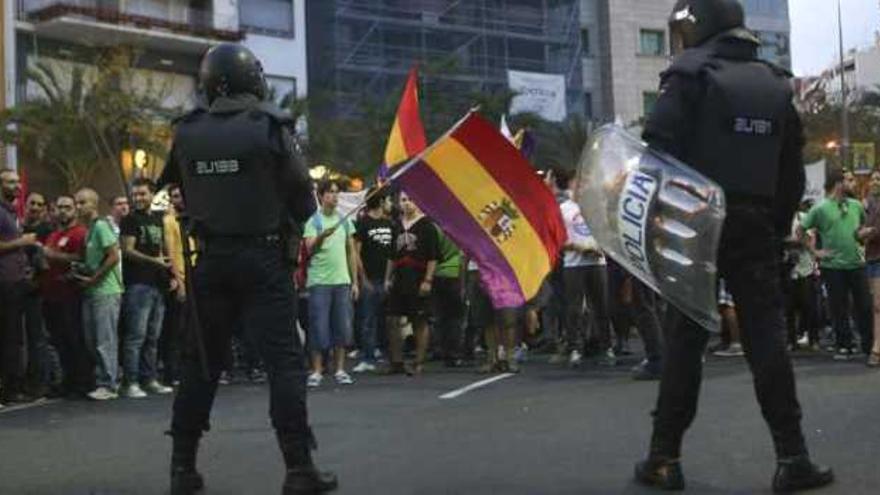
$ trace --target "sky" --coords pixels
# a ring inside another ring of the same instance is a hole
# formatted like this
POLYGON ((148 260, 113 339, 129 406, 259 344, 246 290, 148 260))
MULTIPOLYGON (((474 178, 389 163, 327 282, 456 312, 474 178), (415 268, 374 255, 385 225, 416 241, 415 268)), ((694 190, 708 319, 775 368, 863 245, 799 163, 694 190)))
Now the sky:
MULTIPOLYGON (((816 75, 831 65, 838 57, 837 2, 833 0, 789 0, 793 65, 795 75, 816 75)), ((846 50, 850 48, 871 46, 874 42, 874 32, 880 29, 880 0, 840 0, 842 9, 844 46, 846 50)))

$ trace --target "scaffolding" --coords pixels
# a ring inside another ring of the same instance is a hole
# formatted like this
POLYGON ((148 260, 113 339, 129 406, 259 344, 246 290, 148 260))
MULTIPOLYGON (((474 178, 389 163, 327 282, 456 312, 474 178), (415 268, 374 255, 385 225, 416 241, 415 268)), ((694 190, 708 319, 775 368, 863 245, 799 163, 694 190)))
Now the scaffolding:
POLYGON ((415 64, 451 64, 455 68, 447 73, 432 74, 432 82, 459 94, 496 91, 507 86, 507 70, 518 70, 565 75, 569 108, 582 108, 582 82, 580 22, 580 0, 314 0, 309 4, 310 52, 314 58, 309 67, 311 87, 331 91, 332 111, 339 116, 357 114, 357 103, 372 95, 384 95, 399 88, 408 70, 415 64))

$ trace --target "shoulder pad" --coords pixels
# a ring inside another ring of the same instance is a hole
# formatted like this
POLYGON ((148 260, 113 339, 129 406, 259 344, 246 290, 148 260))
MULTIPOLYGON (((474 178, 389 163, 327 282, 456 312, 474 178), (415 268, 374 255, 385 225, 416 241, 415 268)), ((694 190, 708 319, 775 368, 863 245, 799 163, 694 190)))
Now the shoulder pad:
POLYGON ((691 77, 695 77, 706 67, 713 64, 713 59, 711 55, 707 50, 695 49, 691 49, 685 51, 674 59, 670 67, 662 73, 661 77, 665 78, 673 74, 678 74, 691 77))
POLYGON ((761 59, 755 60, 767 66, 773 71, 775 75, 788 79, 794 77, 793 73, 787 69, 777 65, 769 61, 761 59))
POLYGON ((268 116, 281 125, 293 125, 294 121, 291 115, 273 103, 266 101, 262 101, 254 107, 254 109, 268 116))
POLYGON ((205 113, 208 110, 201 106, 197 106, 197 107, 187 112, 172 119, 172 125, 176 125, 183 122, 188 122, 205 113))

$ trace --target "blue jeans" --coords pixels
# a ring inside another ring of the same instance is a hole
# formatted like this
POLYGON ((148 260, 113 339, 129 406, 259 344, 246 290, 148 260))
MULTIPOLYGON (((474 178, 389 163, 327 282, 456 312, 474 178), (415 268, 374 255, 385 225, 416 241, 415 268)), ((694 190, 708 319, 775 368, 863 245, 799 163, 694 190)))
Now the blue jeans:
POLYGON ((134 284, 126 288, 123 308, 126 326, 123 341, 123 371, 125 381, 130 384, 147 383, 156 379, 158 341, 161 331, 164 317, 165 305, 164 298, 161 292, 156 287, 139 284, 134 284))
POLYGON ((111 295, 87 295, 83 297, 82 309, 83 315, 83 324, 86 340, 86 346, 93 355, 95 363, 95 382, 97 387, 106 387, 114 390, 118 384, 118 350, 117 331, 121 301, 121 293, 111 295))
POLYGON ((310 350, 314 352, 325 351, 333 347, 344 347, 350 344, 352 337, 352 318, 351 285, 345 284, 343 285, 317 285, 309 288, 309 342, 310 350))
POLYGON ((377 331, 382 318, 382 312, 385 295, 383 278, 378 280, 372 280, 369 282, 370 288, 365 284, 361 288, 360 296, 358 303, 359 326, 361 350, 363 354, 362 361, 373 362, 375 359, 375 352, 377 345, 377 331))

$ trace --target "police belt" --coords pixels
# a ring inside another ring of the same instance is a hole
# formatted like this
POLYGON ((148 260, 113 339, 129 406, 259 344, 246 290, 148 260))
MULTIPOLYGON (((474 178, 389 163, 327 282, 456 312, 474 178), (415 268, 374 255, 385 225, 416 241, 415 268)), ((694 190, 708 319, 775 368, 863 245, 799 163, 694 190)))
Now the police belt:
POLYGON ((197 242, 199 247, 199 251, 205 253, 215 249, 229 250, 230 249, 255 248, 277 248, 282 246, 284 238, 281 234, 275 233, 270 234, 254 235, 201 235, 197 237, 197 242))

